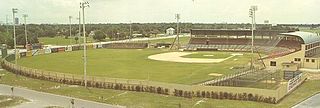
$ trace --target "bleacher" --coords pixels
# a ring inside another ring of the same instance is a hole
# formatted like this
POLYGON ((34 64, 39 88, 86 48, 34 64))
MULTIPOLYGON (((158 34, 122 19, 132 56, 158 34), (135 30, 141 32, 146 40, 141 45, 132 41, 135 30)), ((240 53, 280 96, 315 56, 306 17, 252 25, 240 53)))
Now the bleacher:
MULTIPOLYGON (((188 44, 185 49, 185 51, 232 51, 247 52, 251 51, 251 45, 213 45, 195 44, 188 44)), ((255 52, 264 52, 264 53, 276 55, 281 54, 285 54, 293 52, 294 51, 287 48, 280 47, 262 46, 255 46, 255 52)))
POLYGON ((104 44, 103 46, 104 48, 117 49, 143 49, 148 47, 148 43, 112 43, 108 44, 104 44))
MULTIPOLYGON (((249 38, 237 38, 239 39, 233 38, 208 38, 198 37, 196 38, 191 38, 188 45, 186 46, 185 50, 188 51, 234 51, 247 52, 251 51, 251 39, 249 38)), ((254 51, 256 52, 260 52, 265 53, 269 55, 268 57, 277 57, 285 55, 292 53, 301 49, 300 45, 302 44, 297 41, 291 40, 287 40, 280 38, 276 39, 255 39, 254 42, 254 51)))
POLYGON ((300 50, 301 48, 301 43, 297 42, 299 41, 287 40, 282 40, 275 46, 278 47, 285 47, 291 49, 300 50))

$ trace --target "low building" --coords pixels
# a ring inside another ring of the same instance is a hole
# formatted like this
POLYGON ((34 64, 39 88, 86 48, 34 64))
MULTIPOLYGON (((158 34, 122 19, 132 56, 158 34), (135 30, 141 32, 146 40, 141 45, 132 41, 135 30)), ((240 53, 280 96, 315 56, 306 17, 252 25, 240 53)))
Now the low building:
POLYGON ((169 28, 167 29, 166 30, 166 35, 174 35, 175 33, 175 29, 173 28, 169 28))

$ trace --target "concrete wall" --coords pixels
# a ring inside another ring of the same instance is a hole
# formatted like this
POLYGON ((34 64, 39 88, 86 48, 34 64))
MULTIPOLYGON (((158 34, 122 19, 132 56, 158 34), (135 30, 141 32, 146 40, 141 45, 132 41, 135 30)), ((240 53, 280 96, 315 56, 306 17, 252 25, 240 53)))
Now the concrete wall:
POLYGON ((294 53, 293 53, 283 56, 276 58, 272 58, 264 60, 265 63, 268 69, 283 69, 282 63, 283 63, 287 62, 285 63, 291 62, 298 63, 301 68, 302 61, 303 63, 305 53, 303 49, 299 51, 298 51, 294 53), (270 62, 272 61, 275 61, 276 62, 276 66, 270 66, 270 62), (301 60, 300 62, 294 61, 294 58, 300 58, 301 60))

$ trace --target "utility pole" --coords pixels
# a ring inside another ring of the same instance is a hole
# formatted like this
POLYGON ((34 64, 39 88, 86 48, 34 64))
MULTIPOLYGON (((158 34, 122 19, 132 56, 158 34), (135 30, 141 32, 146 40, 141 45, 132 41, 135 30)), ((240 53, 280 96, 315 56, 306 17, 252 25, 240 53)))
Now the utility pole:
POLYGON ((250 10, 249 11, 250 16, 248 17, 251 17, 252 22, 252 26, 251 31, 252 29, 251 42, 251 64, 250 68, 253 69, 254 65, 253 67, 254 53, 254 30, 256 29, 255 22, 255 13, 257 10, 257 6, 251 6, 250 10))
POLYGON ((83 56, 84 60, 84 81, 86 89, 87 87, 87 56, 86 52, 87 54, 86 47, 86 41, 85 26, 85 8, 88 7, 89 7, 89 3, 87 2, 81 2, 80 4, 80 8, 82 8, 82 12, 83 18, 82 17, 83 21, 83 31, 84 45, 83 43, 84 47, 84 58, 83 56))
POLYGON ((24 27, 25 31, 25 48, 27 49, 28 42, 27 31, 27 27, 26 18, 29 16, 26 14, 23 15, 24 19, 24 25, 25 29, 24 27))
POLYGON ((18 11, 18 9, 14 8, 12 9, 13 17, 13 31, 14 43, 15 57, 15 63, 17 66, 17 61, 18 53, 16 43, 16 37, 15 26, 16 20, 15 15, 18 11))

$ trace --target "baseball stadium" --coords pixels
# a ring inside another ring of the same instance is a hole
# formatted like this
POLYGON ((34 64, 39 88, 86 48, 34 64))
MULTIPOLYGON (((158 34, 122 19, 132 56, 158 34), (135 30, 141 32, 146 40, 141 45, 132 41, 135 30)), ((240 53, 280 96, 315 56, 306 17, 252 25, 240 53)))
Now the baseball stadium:
POLYGON ((251 0, 238 1, 234 0, 221 1, 205 0, 118 0, 31 0, 1 0, 0 7, 0 49, 0 108, 142 108, 320 108, 320 33, 319 14, 314 10, 319 10, 319 0, 311 0, 306 2, 278 0, 259 1, 251 0))
POLYGON ((87 54, 88 59, 87 64, 87 76, 83 77, 83 53, 84 45, 80 44, 63 46, 37 46, 29 45, 26 51, 19 52, 18 65, 13 64, 14 56, 8 55, 5 46, 2 51, 3 58, 2 63, 3 68, 18 75, 67 84, 84 86, 84 85, 95 88, 112 89, 128 91, 144 92, 188 98, 207 98, 236 100, 255 101, 275 104, 280 102, 284 97, 288 95, 306 80, 307 76, 302 72, 305 70, 319 69, 320 66, 318 54, 320 37, 316 34, 298 31, 257 30, 253 31, 249 30, 202 29, 191 29, 188 35, 164 40, 167 44, 163 44, 163 40, 152 40, 158 43, 151 43, 145 40, 134 40, 103 42, 87 44, 88 51, 87 54), (179 39, 187 41, 179 43, 179 39), (254 33, 254 37, 250 36, 254 33))

